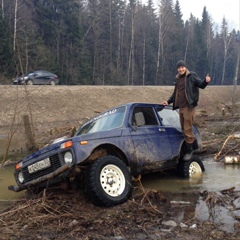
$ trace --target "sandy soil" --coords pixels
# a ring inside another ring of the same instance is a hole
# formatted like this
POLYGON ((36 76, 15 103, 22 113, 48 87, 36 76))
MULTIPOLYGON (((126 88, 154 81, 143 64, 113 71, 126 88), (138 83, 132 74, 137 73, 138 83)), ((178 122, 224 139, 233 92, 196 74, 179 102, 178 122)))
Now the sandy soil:
MULTIPOLYGON (((174 214, 174 207, 171 201, 174 197, 172 193, 165 193, 150 191, 141 188, 141 182, 136 182, 136 189, 132 198, 124 204, 110 208, 99 208, 92 205, 85 197, 81 191, 72 190, 50 189, 37 195, 29 195, 28 199, 23 199, 9 208, 0 213, 0 225, 1 239, 131 239, 239 239, 239 228, 240 224, 236 224, 235 231, 230 233, 221 229, 219 224, 215 224, 211 221, 201 222, 196 220, 195 216, 187 216, 183 225, 179 222, 175 222, 176 225, 166 225, 166 221, 171 220, 174 214)), ((146 87, 136 86, 124 86, 120 87, 106 86, 31 86, 25 87, 9 86, 0 86, 1 93, 0 102, 0 136, 3 138, 9 135, 14 137, 11 142, 10 151, 15 154, 25 150, 25 137, 22 119, 24 115, 32 116, 36 141, 40 147, 59 136, 70 134, 73 127, 78 127, 87 119, 100 112, 117 105, 127 102, 153 102, 160 103, 168 98, 172 92, 173 87, 150 86, 146 87)), ((201 132, 205 148, 202 154, 213 154, 218 152, 227 136, 236 131, 240 131, 239 118, 240 88, 238 87, 236 96, 238 105, 235 110, 232 105, 233 86, 218 87, 208 86, 205 90, 201 90, 201 94, 196 122, 201 132)), ((216 196, 205 192, 205 199, 211 209, 217 204, 225 204, 240 198, 240 193, 230 189, 220 201, 216 196)), ((179 208, 185 207, 180 204, 179 208)))

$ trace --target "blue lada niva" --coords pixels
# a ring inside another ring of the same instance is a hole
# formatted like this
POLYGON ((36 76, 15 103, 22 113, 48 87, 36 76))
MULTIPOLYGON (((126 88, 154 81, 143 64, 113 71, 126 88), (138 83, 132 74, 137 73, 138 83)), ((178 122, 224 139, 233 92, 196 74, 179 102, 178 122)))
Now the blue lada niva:
MULTIPOLYGON (((45 188, 58 182, 65 181, 72 181, 75 179, 82 182, 87 195, 93 203, 98 206, 113 206, 124 202, 130 197, 132 190, 132 179, 142 174, 166 169, 175 168, 180 176, 187 178, 200 174, 205 170, 202 162, 199 157, 193 155, 191 159, 187 161, 182 160, 185 153, 185 143, 181 128, 179 121, 179 114, 169 106, 164 106, 160 104, 140 103, 128 103, 109 110, 94 117, 81 126, 73 137, 59 139, 52 144, 37 151, 18 162, 15 167, 15 178, 18 186, 9 186, 9 189, 17 192, 26 189, 37 187, 41 187, 45 188)), ((198 130, 194 125, 194 130, 200 150, 202 145, 200 135, 198 130)))

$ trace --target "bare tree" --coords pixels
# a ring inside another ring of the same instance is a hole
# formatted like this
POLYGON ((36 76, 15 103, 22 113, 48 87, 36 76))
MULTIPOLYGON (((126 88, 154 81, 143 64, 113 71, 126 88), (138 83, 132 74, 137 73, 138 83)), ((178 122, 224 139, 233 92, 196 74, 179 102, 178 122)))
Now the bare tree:
POLYGON ((142 78, 142 85, 145 85, 145 79, 146 65, 146 35, 144 31, 143 36, 143 63, 142 78))
POLYGON ((235 114, 236 102, 236 101, 237 85, 239 69, 240 52, 240 34, 239 31, 236 39, 237 43, 238 41, 238 47, 237 45, 238 51, 238 53, 236 67, 235 76, 233 84, 233 90, 232 103, 233 109, 232 113, 235 114))
POLYGON ((222 32, 223 48, 223 65, 222 74, 221 85, 223 85, 225 79, 226 67, 226 63, 228 59, 229 55, 228 57, 228 52, 232 38, 232 34, 228 34, 228 30, 227 23, 224 17, 223 19, 222 28, 222 32))
POLYGON ((15 52, 16 47, 16 43, 17 29, 17 19, 18 5, 18 0, 15 0, 15 4, 14 19, 14 27, 13 42, 13 49, 15 52))
POLYGON ((2 5, 1 3, 2 9, 2 16, 4 19, 4 0, 2 0, 2 5))
POLYGON ((120 70, 121 54, 121 42, 122 44, 121 37, 121 20, 120 13, 118 13, 118 41, 117 56, 117 83, 119 82, 120 74, 120 70))
POLYGON ((162 25, 162 9, 160 6, 159 11, 159 24, 158 45, 157 61, 156 68, 155 83, 155 84, 157 83, 157 79, 159 71, 160 61, 161 53, 163 49, 162 45, 163 43, 162 38, 163 38, 162 34, 163 36, 162 25))
POLYGON ((131 83, 133 86, 134 74, 134 47, 135 43, 134 36, 134 32, 135 10, 135 5, 134 1, 131 5, 131 39, 129 55, 128 68, 128 86, 130 83, 130 77, 131 79, 131 83))
POLYGON ((166 1, 162 1, 162 3, 159 8, 159 23, 158 45, 158 50, 156 67, 155 82, 155 84, 159 84, 158 83, 157 79, 159 78, 159 73, 160 75, 160 79, 162 79, 161 75, 163 74, 164 62, 164 57, 165 53, 164 51, 165 47, 164 46, 168 44, 166 39, 166 35, 167 36, 172 23, 173 23, 171 18, 173 13, 172 10, 170 3, 171 2, 166 1), (161 63, 161 67, 160 65, 161 63))
MULTIPOLYGON (((109 39, 110 42, 109 43, 110 47, 109 45, 110 62, 110 73, 112 76, 113 70, 113 64, 112 60, 113 62, 112 57, 113 57, 112 52, 113 52, 112 47, 113 44, 112 39, 112 1, 110 1, 109 12, 109 30, 110 28, 109 35, 110 35, 109 37, 110 41, 109 39)), ((113 77, 111 78, 112 80, 112 85, 113 83, 113 77)))

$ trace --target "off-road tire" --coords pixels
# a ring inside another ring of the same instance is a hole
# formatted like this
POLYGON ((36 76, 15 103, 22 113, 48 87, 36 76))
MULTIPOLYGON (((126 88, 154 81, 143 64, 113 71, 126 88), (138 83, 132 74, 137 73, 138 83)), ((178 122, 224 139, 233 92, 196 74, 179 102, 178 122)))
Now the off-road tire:
POLYGON ((205 168, 200 158, 196 156, 192 156, 190 160, 186 161, 185 162, 182 158, 179 162, 178 167, 178 175, 181 177, 186 178, 190 178, 194 177, 194 175, 200 174, 205 171, 205 168))
POLYGON ((131 194, 132 190, 131 181, 131 177, 128 169, 126 165, 118 158, 114 156, 108 155, 99 158, 90 165, 89 166, 85 174, 85 180, 84 178, 85 185, 84 189, 85 189, 86 194, 93 204, 97 206, 103 206, 108 207, 116 205, 123 203, 128 200, 131 194))

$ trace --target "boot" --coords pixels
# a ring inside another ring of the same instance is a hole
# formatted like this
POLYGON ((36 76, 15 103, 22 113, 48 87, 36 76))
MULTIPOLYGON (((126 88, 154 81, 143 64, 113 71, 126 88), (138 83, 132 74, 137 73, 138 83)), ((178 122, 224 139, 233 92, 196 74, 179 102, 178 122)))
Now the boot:
POLYGON ((195 139, 192 145, 193 152, 198 152, 200 150, 199 147, 197 140, 198 139, 195 139))
POLYGON ((187 161, 191 159, 193 152, 192 146, 193 144, 186 143, 186 150, 185 154, 183 158, 183 160, 187 161))

